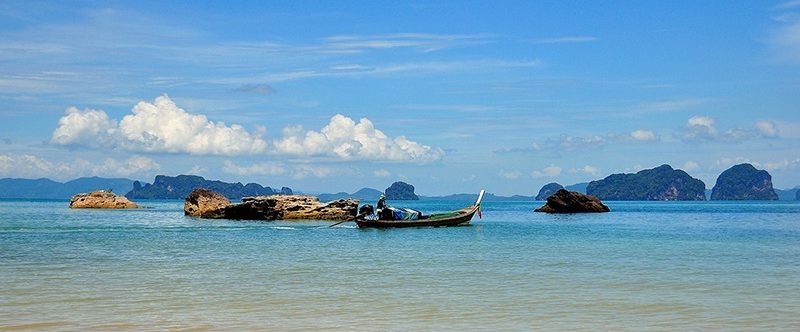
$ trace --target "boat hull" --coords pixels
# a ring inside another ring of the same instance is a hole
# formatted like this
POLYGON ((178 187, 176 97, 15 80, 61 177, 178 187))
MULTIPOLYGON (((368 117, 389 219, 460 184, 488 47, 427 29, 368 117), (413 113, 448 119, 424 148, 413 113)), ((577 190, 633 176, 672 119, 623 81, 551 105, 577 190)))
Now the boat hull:
POLYGON ((477 209, 473 209, 472 211, 464 214, 446 218, 436 219, 406 220, 355 220, 359 228, 387 228, 410 227, 442 227, 466 225, 471 221, 477 209))

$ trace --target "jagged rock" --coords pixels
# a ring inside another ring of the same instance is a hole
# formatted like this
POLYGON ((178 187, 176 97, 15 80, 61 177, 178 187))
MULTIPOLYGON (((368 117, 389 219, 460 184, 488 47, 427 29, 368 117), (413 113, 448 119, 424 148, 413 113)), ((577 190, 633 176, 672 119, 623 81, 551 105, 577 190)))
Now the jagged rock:
POLYGON ((95 192, 76 194, 71 198, 69 208, 90 208, 113 209, 138 208, 140 207, 123 196, 119 196, 110 191, 93 191, 95 192))
POLYGON ((535 210, 535 212, 560 213, 604 212, 608 212, 611 210, 593 195, 585 195, 577 192, 561 189, 547 198, 547 203, 543 206, 535 210))
POLYGON ((633 174, 613 174, 601 180, 589 182, 586 192, 602 200, 621 200, 625 201, 636 200, 705 200, 705 184, 700 180, 692 177, 682 170, 674 169, 667 164, 651 169, 646 169, 633 174))
POLYGON ((778 197, 773 188, 771 180, 771 176, 766 170, 758 170, 750 164, 745 163, 733 166, 720 174, 712 191, 711 200, 777 200, 778 197))
POLYGON ((196 189, 187 197, 184 208, 185 214, 205 218, 216 218, 250 220, 285 220, 298 219, 321 220, 354 220, 357 214, 359 201, 351 199, 342 199, 324 203, 320 202, 317 197, 302 195, 279 195, 248 197, 243 198, 241 203, 232 204, 217 193, 203 189, 196 189), (201 213, 201 203, 204 199, 208 202, 205 209, 208 213, 201 213))
POLYGON ((415 190, 414 186, 404 182, 400 181, 394 183, 385 190, 385 195, 387 200, 419 200, 419 197, 415 194, 414 190, 415 190))
POLYGON ((543 186, 540 190, 535 198, 535 200, 542 201, 540 200, 545 200, 550 196, 560 189, 564 189, 565 188, 561 185, 557 183, 553 182, 554 183, 549 183, 543 186))
POLYGON ((230 200, 219 194, 210 190, 199 188, 192 191, 187 197, 184 204, 184 209, 185 215, 207 218, 225 218, 225 208, 232 204, 230 200))

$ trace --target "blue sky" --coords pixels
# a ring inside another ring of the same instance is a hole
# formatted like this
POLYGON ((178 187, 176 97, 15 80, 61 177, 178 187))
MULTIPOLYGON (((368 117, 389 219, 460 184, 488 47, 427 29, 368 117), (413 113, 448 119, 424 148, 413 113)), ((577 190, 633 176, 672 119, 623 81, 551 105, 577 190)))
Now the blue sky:
POLYGON ((800 1, 546 2, 410 2, 207 2, 52 2, 4 1, 0 11, 0 177, 48 177, 61 180, 82 176, 120 176, 150 181, 155 174, 197 174, 210 178, 291 187, 308 192, 353 191, 364 186, 384 188, 397 179, 410 182, 423 194, 473 192, 482 187, 500 194, 535 194, 541 185, 554 181, 567 184, 598 179, 612 173, 636 171, 666 163, 702 179, 710 189, 720 171, 738 162, 751 162, 770 171, 779 189, 800 184, 800 1))

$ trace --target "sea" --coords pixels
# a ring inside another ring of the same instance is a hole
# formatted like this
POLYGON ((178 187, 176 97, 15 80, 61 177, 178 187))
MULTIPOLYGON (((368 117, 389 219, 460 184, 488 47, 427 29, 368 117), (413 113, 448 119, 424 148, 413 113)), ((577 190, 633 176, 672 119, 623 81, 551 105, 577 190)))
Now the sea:
MULTIPOLYGON (((0 200, 0 331, 190 331, 219 330, 313 331, 385 331, 666 330, 713 330, 800 331, 800 202, 608 202, 611 213, 554 215, 532 212, 541 202, 484 202, 482 219, 475 217, 469 226, 444 228, 358 229, 352 222, 329 228, 330 221, 288 221, 266 222, 199 219, 183 216, 182 201, 142 201, 147 208, 131 210, 69 210, 67 200, 0 200)), ((451 211, 471 204, 465 201, 389 202, 426 211, 451 211)))

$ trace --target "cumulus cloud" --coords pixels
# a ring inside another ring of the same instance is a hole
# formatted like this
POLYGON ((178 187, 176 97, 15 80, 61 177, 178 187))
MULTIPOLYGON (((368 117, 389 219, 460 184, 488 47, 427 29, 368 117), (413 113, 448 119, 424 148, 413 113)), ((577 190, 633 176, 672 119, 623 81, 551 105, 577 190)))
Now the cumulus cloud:
POLYGON ((231 161, 227 160, 223 164, 222 171, 225 173, 239 175, 268 175, 272 176, 284 174, 286 171, 285 167, 281 164, 272 162, 258 163, 247 166, 240 166, 231 161))
POLYGON ((562 170, 560 167, 552 165, 549 166, 544 168, 540 170, 534 170, 530 175, 536 178, 549 177, 555 177, 561 174, 562 170))
POLYGON ((160 169, 160 165, 151 159, 140 156, 133 156, 124 160, 118 160, 109 158, 100 163, 94 163, 81 159, 55 162, 37 156, 25 154, 21 155, 0 154, 0 177, 16 177, 33 178, 46 177, 56 179, 66 179, 83 176, 126 177, 137 175, 147 175, 160 169))
POLYGON ((586 165, 586 166, 578 168, 574 168, 569 171, 572 173, 581 173, 596 176, 600 174, 600 170, 596 167, 588 165, 586 165))
POLYGON ((392 139, 376 128, 369 119, 363 118, 357 123, 349 117, 338 114, 331 118, 330 122, 319 131, 306 131, 300 126, 284 128, 284 137, 274 142, 275 152, 285 154, 300 156, 328 156, 346 160, 362 159, 367 160, 377 160, 427 162, 438 160, 443 156, 444 152, 440 149, 417 143, 401 136, 392 139))
POLYGON ((778 136, 778 130, 775 123, 771 121, 756 121, 755 126, 757 131, 761 136, 769 138, 773 138, 778 136))
POLYGON ((191 114, 180 108, 166 94, 156 98, 153 103, 142 101, 133 107, 132 114, 124 116, 118 124, 103 111, 91 110, 80 111, 73 107, 68 109, 65 116, 59 120, 59 125, 53 133, 51 143, 63 145, 76 144, 97 147, 118 147, 132 151, 182 153, 201 155, 233 155, 261 153, 266 151, 268 143, 258 135, 250 133, 241 126, 236 124, 228 126, 222 122, 211 122, 206 116, 191 114))
POLYGON ((114 144, 114 138, 117 126, 115 121, 111 120, 105 112, 98 110, 87 109, 82 111, 75 107, 71 107, 66 110, 65 115, 58 121, 58 126, 52 134, 51 142, 60 145, 76 144, 92 146, 106 146, 114 144))
POLYGON ((498 175, 503 178, 509 180, 514 180, 519 179, 522 175, 522 173, 518 171, 500 171, 498 175))
POLYGON ((713 118, 706 116, 693 116, 688 119, 684 129, 683 138, 685 141, 706 140, 712 140, 715 136, 717 131, 714 126, 715 122, 713 118))
POLYGON ((640 141, 651 141, 655 140, 655 134, 650 130, 645 130, 639 129, 641 130, 636 130, 632 132, 631 131, 630 137, 635 140, 640 141))

